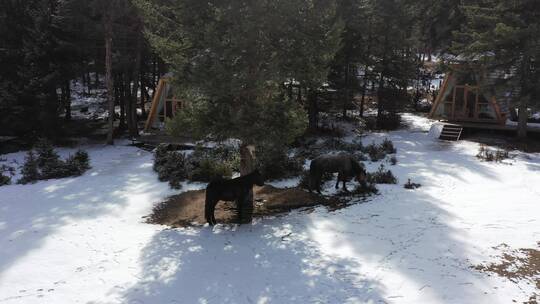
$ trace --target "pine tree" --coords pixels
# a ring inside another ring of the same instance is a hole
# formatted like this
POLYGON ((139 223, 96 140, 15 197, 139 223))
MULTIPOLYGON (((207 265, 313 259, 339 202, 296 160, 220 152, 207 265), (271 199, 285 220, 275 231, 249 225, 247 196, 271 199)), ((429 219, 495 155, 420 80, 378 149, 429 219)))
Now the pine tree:
MULTIPOLYGON (((328 63, 333 58, 337 45, 335 7, 332 1, 317 1, 295 0, 272 1, 258 0, 245 2, 232 0, 220 1, 202 1, 194 0, 175 2, 161 0, 147 1, 135 1, 145 16, 149 41, 174 71, 179 94, 191 102, 191 108, 183 111, 168 123, 168 129, 175 136, 189 131, 190 135, 200 137, 211 136, 217 139, 235 138, 240 139, 240 172, 243 176, 255 170, 255 148, 288 144, 306 128, 306 116, 301 105, 291 98, 286 98, 284 83, 297 80, 305 87, 316 87, 326 76, 328 63)), ((253 198, 250 194, 244 202, 238 202, 241 218, 250 221, 253 208, 253 198)))
POLYGON ((518 137, 523 138, 527 136, 528 107, 540 96, 540 6, 536 0, 520 0, 514 1, 491 0, 487 1, 474 1, 463 7, 468 22, 456 34, 456 41, 453 49, 456 53, 461 54, 471 61, 475 61, 493 72, 506 75, 500 78, 493 89, 512 92, 513 101, 519 108, 518 137))
POLYGON ((23 184, 34 182, 40 179, 40 174, 38 168, 38 162, 33 150, 29 150, 25 158, 24 164, 21 170, 22 177, 18 182, 18 183, 23 184))
MULTIPOLYGON (((261 146, 267 143, 289 142, 305 128, 305 115, 300 105, 290 100, 284 100, 283 84, 292 78, 311 88, 321 84, 327 73, 327 64, 332 58, 339 39, 338 35, 333 35, 336 30, 335 6, 330 1, 252 1, 248 2, 228 1, 218 1, 202 2, 193 0, 174 3, 167 1, 137 1, 138 6, 145 14, 147 26, 147 36, 157 52, 171 65, 181 94, 193 103, 192 109, 177 116, 179 121, 170 124, 172 130, 190 130, 192 135, 206 136, 211 134, 218 139, 239 138, 244 148, 253 145, 261 146), (275 24, 283 24, 283 28, 275 24)), ((244 161, 251 156, 243 154, 244 161)))

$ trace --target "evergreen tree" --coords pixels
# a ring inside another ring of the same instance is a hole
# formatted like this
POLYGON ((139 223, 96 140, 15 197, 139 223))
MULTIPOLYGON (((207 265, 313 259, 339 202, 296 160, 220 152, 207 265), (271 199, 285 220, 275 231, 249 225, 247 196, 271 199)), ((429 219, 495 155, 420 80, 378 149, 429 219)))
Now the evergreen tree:
POLYGON ((38 162, 33 150, 29 150, 25 158, 24 164, 21 170, 22 177, 18 182, 18 183, 23 184, 34 182, 40 179, 40 176, 38 168, 38 162))
POLYGON ((370 36, 373 41, 371 51, 372 73, 376 75, 378 105, 377 110, 377 123, 379 128, 398 127, 397 111, 409 100, 407 88, 416 75, 417 65, 413 36, 414 15, 410 5, 404 0, 372 0, 369 5, 371 19, 369 29, 373 32, 370 36))
POLYGON ((145 14, 147 25, 147 36, 156 50, 173 68, 180 93, 193 103, 192 107, 178 116, 170 125, 170 130, 189 130, 192 134, 202 136, 211 135, 218 139, 237 138, 242 141, 242 157, 246 166, 241 171, 248 172, 251 157, 245 147, 253 145, 260 146, 270 143, 288 143, 305 128, 305 114, 299 105, 291 100, 285 100, 283 84, 292 78, 297 79, 305 85, 322 82, 328 70, 328 64, 336 50, 331 48, 337 45, 335 7, 330 1, 252 1, 248 2, 228 1, 218 1, 202 2, 193 0, 180 2, 160 1, 137 1, 138 5, 145 14), (284 28, 275 25, 283 24, 284 28))
POLYGON ((527 135, 528 108, 540 95, 540 6, 536 0, 519 0, 515 1, 493 0, 473 1, 463 7, 468 21, 456 35, 454 51, 465 56, 470 61, 475 61, 501 76, 493 89, 512 93, 514 104, 518 105, 519 109, 518 137, 523 138, 527 135))

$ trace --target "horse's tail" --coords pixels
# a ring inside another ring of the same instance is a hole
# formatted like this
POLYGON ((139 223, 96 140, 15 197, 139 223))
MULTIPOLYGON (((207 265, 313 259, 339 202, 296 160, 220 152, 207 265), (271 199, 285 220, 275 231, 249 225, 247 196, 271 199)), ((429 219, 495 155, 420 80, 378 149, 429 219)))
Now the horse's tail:
POLYGON ((310 166, 308 176, 308 189, 311 193, 313 189, 318 190, 318 183, 317 185, 318 180, 317 176, 320 169, 318 164, 315 158, 310 164, 310 166))
POLYGON ((215 207, 216 203, 214 197, 213 193, 212 195, 213 190, 211 186, 213 185, 213 182, 210 182, 207 187, 206 189, 205 202, 205 213, 204 213, 206 221, 211 225, 215 225, 214 215, 215 207))

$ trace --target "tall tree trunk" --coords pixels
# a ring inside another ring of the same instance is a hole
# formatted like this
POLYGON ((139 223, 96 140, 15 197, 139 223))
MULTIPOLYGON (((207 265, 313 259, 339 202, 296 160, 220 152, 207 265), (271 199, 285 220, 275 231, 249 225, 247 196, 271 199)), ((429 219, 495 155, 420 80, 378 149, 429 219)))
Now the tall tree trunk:
MULTIPOLYGON (((240 172, 242 176, 249 174, 253 172, 255 168, 255 147, 246 143, 242 143, 240 147, 240 172)), ((236 205, 237 203, 238 212, 240 223, 251 223, 253 215, 253 193, 252 188, 249 193, 244 200, 237 200, 236 205)))
POLYGON ((123 74, 122 74, 119 81, 120 83, 120 120, 118 129, 122 131, 126 130, 126 122, 125 117, 126 119, 125 111, 126 113, 125 108, 127 96, 127 91, 129 91, 130 90, 126 88, 126 81, 123 74))
MULTIPOLYGON (((141 53, 142 41, 143 37, 139 34, 141 26, 137 25, 137 39, 135 51, 136 52, 135 63, 132 71, 133 87, 131 93, 131 97, 129 101, 130 105, 130 110, 129 112, 131 124, 129 128, 129 133, 132 138, 138 136, 137 119, 137 99, 139 88, 139 82, 141 66, 141 53)), ((141 100, 142 98, 142 89, 141 91, 141 100)))
POLYGON ((530 74, 532 66, 531 63, 531 59, 528 54, 524 54, 521 61, 521 65, 520 94, 518 120, 518 135, 517 133, 519 139, 525 139, 527 136, 528 104, 531 90, 531 81, 530 74))
POLYGON ((349 59, 347 59, 345 70, 345 87, 344 94, 343 107, 342 112, 343 118, 346 118, 347 116, 347 109, 349 101, 350 96, 349 87, 349 72, 350 66, 349 59))
POLYGON ((65 119, 69 121, 72 117, 71 108, 71 85, 69 80, 67 80, 65 84, 65 94, 63 102, 64 102, 65 112, 65 119))
POLYGON ((317 100, 317 95, 315 91, 311 89, 309 89, 307 94, 308 102, 308 129, 313 132, 316 132, 318 129, 318 124, 319 118, 318 116, 319 112, 317 100))
POLYGON ((105 60, 106 80, 107 94, 109 115, 108 120, 108 127, 107 144, 112 145, 114 144, 114 114, 115 110, 114 97, 114 91, 112 73, 112 43, 113 38, 112 17, 110 13, 106 13, 105 20, 105 60))
POLYGON ((140 80, 141 90, 140 88, 141 94, 140 105, 141 109, 141 113, 142 117, 146 117, 146 111, 145 106, 147 98, 146 100, 146 98, 147 94, 148 96, 147 89, 145 82, 144 83, 145 76, 144 72, 142 70, 142 64, 141 66, 141 71, 139 76, 140 80))

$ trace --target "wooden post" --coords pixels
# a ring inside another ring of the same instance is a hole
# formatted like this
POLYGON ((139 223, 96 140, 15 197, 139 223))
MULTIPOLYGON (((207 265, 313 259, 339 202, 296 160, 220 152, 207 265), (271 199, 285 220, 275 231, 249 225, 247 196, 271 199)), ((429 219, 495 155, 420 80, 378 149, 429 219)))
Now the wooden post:
POLYGON ((160 79, 157 87, 155 92, 154 93, 154 98, 153 98, 151 107, 150 112, 147 119, 144 130, 147 131, 150 129, 157 113, 158 104, 162 94, 164 86, 165 86, 166 82, 166 80, 162 79, 160 79))

